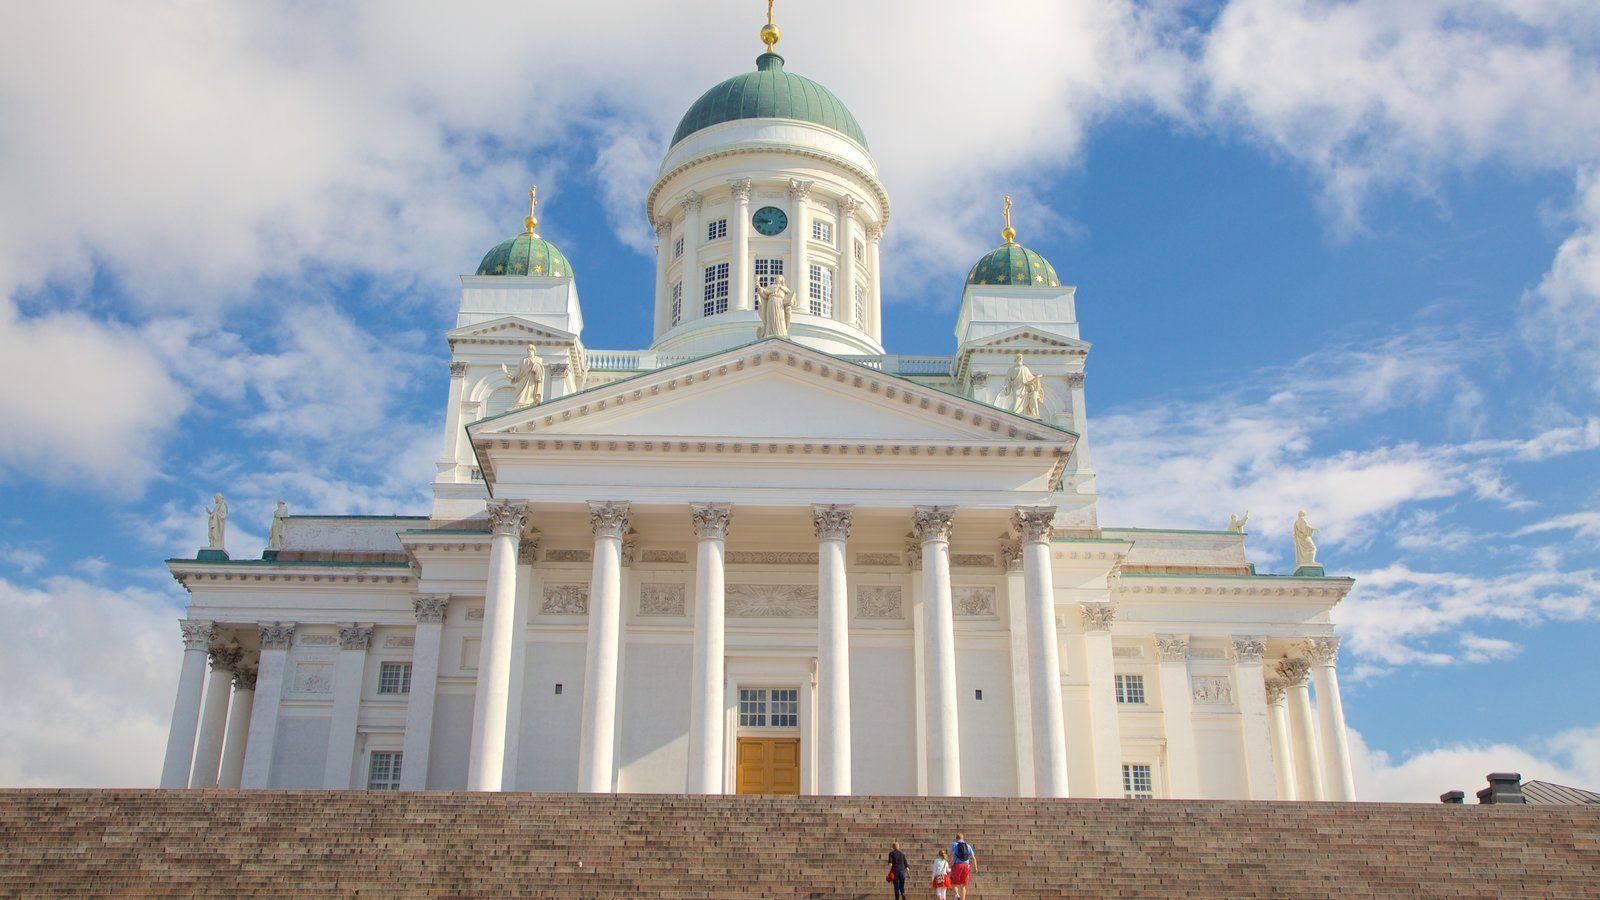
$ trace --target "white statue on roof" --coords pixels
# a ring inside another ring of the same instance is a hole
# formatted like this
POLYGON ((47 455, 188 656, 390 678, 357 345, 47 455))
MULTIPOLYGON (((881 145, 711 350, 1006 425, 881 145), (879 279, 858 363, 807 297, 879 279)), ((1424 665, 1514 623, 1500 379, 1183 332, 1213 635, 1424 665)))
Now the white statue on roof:
POLYGON ((1034 418, 1041 416, 1043 401, 1043 389, 1042 376, 1036 376, 1025 363, 1023 354, 1019 352, 1015 356, 1013 365, 1008 373, 1001 392, 1001 399, 1009 398, 1011 411, 1034 418))
POLYGON ((229 510, 226 501, 219 492, 214 494, 213 505, 207 509, 208 521, 208 549, 215 550, 225 550, 225 533, 226 521, 229 510))
POLYGON ((269 531, 267 549, 272 550, 282 550, 284 541, 284 521, 288 515, 286 502, 280 498, 274 511, 269 531))
POLYGON ((1298 513, 1293 529, 1296 564, 1297 568, 1318 565, 1316 558, 1317 548, 1313 536, 1321 530, 1311 526, 1306 518, 1306 512, 1302 509, 1298 513))
POLYGON ((757 290, 761 306, 761 319, 757 334, 757 340, 772 337, 787 337, 793 312, 797 304, 797 299, 793 290, 788 287, 783 276, 779 274, 770 284, 757 290))
POLYGON ((516 390, 516 397, 512 405, 513 410, 540 404, 543 398, 544 365, 539 358, 534 344, 527 344, 527 355, 522 359, 514 372, 508 367, 502 364, 500 368, 516 390))
POLYGON ((1249 517, 1249 512, 1247 509, 1242 516, 1231 514, 1228 522, 1227 529, 1230 532, 1242 534, 1249 517))

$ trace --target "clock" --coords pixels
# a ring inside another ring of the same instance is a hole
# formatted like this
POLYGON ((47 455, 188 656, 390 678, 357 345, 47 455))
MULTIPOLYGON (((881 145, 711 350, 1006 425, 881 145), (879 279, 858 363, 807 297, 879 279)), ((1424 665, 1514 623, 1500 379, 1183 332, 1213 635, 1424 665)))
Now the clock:
POLYGON ((788 220, 785 212, 775 207, 768 206, 758 210, 753 214, 752 223, 756 230, 763 235, 773 237, 783 233, 787 228, 788 220))

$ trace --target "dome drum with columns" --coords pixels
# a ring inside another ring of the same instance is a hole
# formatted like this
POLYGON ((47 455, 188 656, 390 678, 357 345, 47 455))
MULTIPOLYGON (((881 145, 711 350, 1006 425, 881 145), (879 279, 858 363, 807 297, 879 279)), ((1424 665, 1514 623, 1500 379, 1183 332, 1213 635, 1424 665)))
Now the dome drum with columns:
POLYGON ((212 506, 212 547, 167 565, 190 595, 179 684, 161 784, 168 787, 322 788, 1325 799, 1354 798, 1331 615, 1352 581, 1326 576, 1305 518, 1270 539, 1294 550, 1298 565, 1285 575, 1257 572, 1240 517, 1225 530, 1108 527, 1099 521, 1085 389, 1088 342, 1080 335, 1075 291, 1043 256, 1018 244, 1007 197, 1000 246, 976 262, 962 286, 953 353, 890 353, 884 348, 880 245, 891 209, 860 125, 833 93, 785 69, 770 8, 757 68, 707 91, 684 118, 644 204, 658 235, 655 291, 637 305, 655 327, 648 348, 588 348, 573 264, 538 228, 532 191, 522 231, 495 246, 463 284, 441 387, 445 403, 431 510, 423 517, 276 515, 261 559, 232 559, 224 543, 225 502, 212 506))

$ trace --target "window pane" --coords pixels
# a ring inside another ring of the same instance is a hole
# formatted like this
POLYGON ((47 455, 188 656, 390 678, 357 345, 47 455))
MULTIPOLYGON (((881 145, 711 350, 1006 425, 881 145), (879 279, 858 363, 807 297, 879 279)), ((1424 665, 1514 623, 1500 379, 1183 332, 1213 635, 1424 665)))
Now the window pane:
POLYGON ((727 227, 727 219, 719 219, 708 223, 707 230, 707 241, 713 241, 726 237, 727 227))
POLYGON ((729 263, 720 263, 706 267, 705 273, 703 315, 710 316, 726 312, 728 308, 729 270, 729 263))
POLYGON ((398 790, 401 774, 402 752, 373 752, 370 757, 367 789, 372 790, 398 790))
POLYGON ((798 727, 798 689, 777 689, 771 691, 770 724, 774 727, 798 727))
POLYGON ((379 694, 405 694, 409 693, 412 664, 407 662, 384 662, 380 668, 379 694))
POLYGON ((767 723, 767 691, 763 689, 740 689, 740 717, 739 726, 744 727, 765 727, 767 723))
POLYGON ((1122 769, 1123 783, 1125 798, 1132 799, 1149 799, 1154 798, 1152 768, 1147 764, 1123 764, 1122 769))
POLYGON ((809 289, 810 311, 812 315, 832 318, 833 313, 834 283, 834 274, 832 269, 822 265, 810 264, 810 285, 809 289))
POLYGON ((814 220, 812 228, 812 238, 822 242, 831 244, 833 241, 833 223, 822 220, 814 220))
POLYGON ((680 324, 682 316, 682 281, 673 283, 671 290, 671 325, 674 326, 680 324))
POLYGON ((784 260, 780 258, 756 258, 754 262, 755 284, 755 308, 759 309, 759 289, 769 286, 778 276, 784 275, 784 260))

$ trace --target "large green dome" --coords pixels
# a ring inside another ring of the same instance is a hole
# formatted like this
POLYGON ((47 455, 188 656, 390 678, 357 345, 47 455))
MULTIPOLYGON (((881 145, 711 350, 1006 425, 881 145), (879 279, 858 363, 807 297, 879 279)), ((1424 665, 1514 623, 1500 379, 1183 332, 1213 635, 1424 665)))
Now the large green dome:
POLYGON ((970 271, 966 282, 970 285, 1024 285, 1057 287, 1060 283, 1056 271, 1048 260, 1039 254, 1013 242, 1008 242, 983 256, 970 271))
POLYGON ((525 232, 501 242, 486 254, 477 270, 477 275, 512 276, 545 276, 554 277, 573 276, 572 268, 567 259, 555 245, 531 232, 525 232))
POLYGON ((783 57, 769 51, 757 58, 757 71, 732 77, 713 87, 699 98, 682 118, 672 140, 673 146, 697 131, 728 121, 757 118, 786 118, 810 122, 839 131, 866 147, 866 139, 855 117, 831 91, 810 79, 783 71, 783 57))

